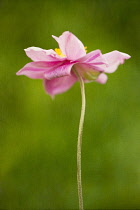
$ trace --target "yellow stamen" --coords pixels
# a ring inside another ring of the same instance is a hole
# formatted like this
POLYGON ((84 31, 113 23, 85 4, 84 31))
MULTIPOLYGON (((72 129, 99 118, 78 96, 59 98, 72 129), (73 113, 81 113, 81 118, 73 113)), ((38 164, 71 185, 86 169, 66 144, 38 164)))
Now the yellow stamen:
MULTIPOLYGON (((55 48, 55 52, 61 57, 66 57, 59 48, 55 48)), ((87 47, 88 46, 84 47, 87 54, 87 47)))
POLYGON ((85 48, 86 54, 88 52, 87 47, 88 46, 83 47, 85 48))
POLYGON ((61 57, 66 57, 59 48, 55 48, 55 52, 61 57))

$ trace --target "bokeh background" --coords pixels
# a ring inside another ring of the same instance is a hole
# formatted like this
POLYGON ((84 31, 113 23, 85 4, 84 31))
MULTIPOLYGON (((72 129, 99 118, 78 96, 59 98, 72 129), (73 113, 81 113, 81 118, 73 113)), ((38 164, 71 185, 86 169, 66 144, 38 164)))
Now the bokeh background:
POLYGON ((33 80, 24 76, 16 77, 16 72, 31 60, 25 54, 23 49, 32 46, 40 47, 46 49, 57 48, 57 43, 52 39, 51 34, 58 36, 67 30, 73 32, 88 48, 88 52, 97 49, 101 49, 103 53, 118 50, 130 54, 132 58, 126 61, 114 74, 110 74, 106 86, 95 83, 86 84, 86 91, 87 105, 83 137, 82 158, 82 174, 84 203, 85 209, 140 209, 140 202, 139 198, 140 192, 140 114, 140 31, 139 27, 140 19, 140 0, 134 0, 64 0, 54 1, 44 0, 0 0, 0 100, 0 209, 13 210, 32 209, 37 210, 78 209, 76 170, 76 151, 78 126, 80 114, 81 100, 79 84, 75 84, 68 92, 57 96, 54 101, 44 91, 41 80, 33 80))

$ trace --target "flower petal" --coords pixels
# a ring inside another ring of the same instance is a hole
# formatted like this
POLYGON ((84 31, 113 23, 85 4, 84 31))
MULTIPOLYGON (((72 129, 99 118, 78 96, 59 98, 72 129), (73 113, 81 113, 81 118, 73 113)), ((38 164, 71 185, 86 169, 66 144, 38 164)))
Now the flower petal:
POLYGON ((55 51, 51 49, 49 50, 45 50, 38 47, 30 47, 26 49, 25 48, 26 55, 34 61, 52 61, 61 60, 65 60, 65 58, 62 58, 57 55, 55 51))
POLYGON ((106 74, 102 73, 101 73, 96 80, 96 82, 103 84, 105 84, 106 83, 108 78, 106 74))
POLYGON ((24 75, 30 78, 35 79, 43 79, 44 77, 44 73, 58 67, 58 66, 62 64, 62 62, 61 61, 53 62, 48 62, 40 61, 38 62, 31 62, 27 64, 20 70, 15 74, 20 75, 24 75))
POLYGON ((103 57, 107 60, 108 64, 108 67, 106 67, 105 72, 108 73, 113 73, 115 70, 116 72, 116 70, 120 64, 123 64, 125 59, 129 59, 131 56, 128 55, 128 54, 120 52, 115 50, 115 51, 110 52, 103 55, 103 57))
POLYGON ((64 32, 61 36, 57 37, 56 36, 52 36, 58 43, 61 50, 64 55, 66 55, 67 59, 71 60, 75 60, 86 55, 86 53, 83 43, 73 34, 68 31, 64 32))
POLYGON ((107 64, 107 61, 103 56, 100 50, 96 50, 94 51, 93 51, 87 54, 83 57, 77 60, 80 62, 83 63, 88 63, 92 64, 97 65, 107 64))
POLYGON ((77 79, 73 73, 71 76, 66 76, 59 78, 55 78, 51 80, 44 79, 44 84, 45 90, 49 95, 53 96, 57 94, 60 94, 66 91, 71 88, 71 87, 77 80, 77 79))
POLYGON ((99 75, 103 70, 100 66, 95 66, 97 65, 93 66, 95 65, 91 65, 88 63, 78 63, 74 65, 75 70, 79 72, 78 73, 82 76, 82 78, 89 81, 93 81, 96 80, 99 75))
POLYGON ((72 66, 74 65, 74 64, 67 62, 62 63, 64 64, 57 66, 59 67, 53 67, 55 68, 48 70, 50 71, 45 72, 45 73, 44 75, 47 80, 49 80, 59 77, 69 76, 71 73, 72 66))

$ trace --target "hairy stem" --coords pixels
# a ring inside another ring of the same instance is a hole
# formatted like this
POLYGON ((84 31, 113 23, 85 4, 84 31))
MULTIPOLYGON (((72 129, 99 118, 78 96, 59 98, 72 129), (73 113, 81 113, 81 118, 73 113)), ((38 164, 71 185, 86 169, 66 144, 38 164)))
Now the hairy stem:
POLYGON ((80 84, 82 100, 81 113, 79 125, 78 139, 77 148, 77 178, 78 190, 79 206, 79 210, 83 210, 84 209, 83 206, 83 201, 82 188, 81 171, 81 155, 82 139, 82 134, 84 121, 85 111, 86 104, 85 93, 84 82, 82 78, 76 70, 74 71, 79 80, 80 84))

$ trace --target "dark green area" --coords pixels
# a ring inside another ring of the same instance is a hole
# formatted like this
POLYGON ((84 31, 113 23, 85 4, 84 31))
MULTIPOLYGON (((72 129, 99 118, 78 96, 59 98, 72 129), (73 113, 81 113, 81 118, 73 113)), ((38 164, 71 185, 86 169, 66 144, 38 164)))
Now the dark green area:
POLYGON ((36 210, 78 209, 76 170, 76 151, 78 126, 80 114, 81 100, 79 84, 75 84, 68 92, 58 96, 53 100, 44 93, 41 80, 32 80, 24 76, 18 77, 14 74, 30 60, 25 54, 23 49, 32 46, 48 49, 57 47, 57 43, 52 39, 51 34, 58 36, 64 31, 68 30, 74 33, 88 48, 88 52, 97 49, 101 49, 103 53, 118 50, 130 54, 132 57, 114 73, 109 75, 109 79, 106 85, 102 85, 95 83, 86 84, 86 91, 87 105, 83 137, 82 158, 82 174, 84 201, 85 209, 140 209, 140 141, 140 66, 140 0, 134 0, 66 0, 60 1, 38 0, 12 1, 0 0, 0 9, 0 84, 0 166, 0 209, 13 210, 31 209, 36 210))

